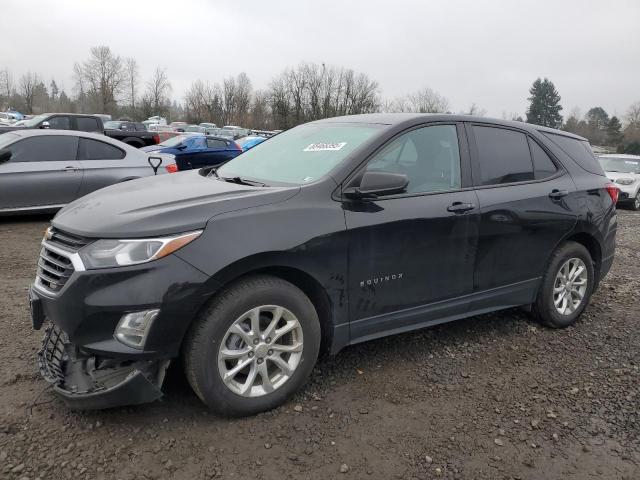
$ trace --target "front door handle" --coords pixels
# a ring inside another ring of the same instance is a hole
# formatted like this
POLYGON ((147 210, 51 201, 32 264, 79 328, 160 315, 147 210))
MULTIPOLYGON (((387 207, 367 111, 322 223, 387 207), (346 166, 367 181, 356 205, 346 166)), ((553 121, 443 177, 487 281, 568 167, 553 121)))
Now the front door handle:
POLYGON ((470 203, 456 202, 455 202, 446 208, 448 212, 457 213, 463 213, 474 209, 475 205, 470 203))
POLYGON ((78 170, 79 170, 79 168, 74 166, 66 166, 64 169, 65 171, 70 172, 74 172, 78 170))
POLYGON ((549 197, 553 199, 557 199, 562 198, 568 195, 570 193, 566 190, 562 190, 554 189, 550 194, 549 192, 549 197))

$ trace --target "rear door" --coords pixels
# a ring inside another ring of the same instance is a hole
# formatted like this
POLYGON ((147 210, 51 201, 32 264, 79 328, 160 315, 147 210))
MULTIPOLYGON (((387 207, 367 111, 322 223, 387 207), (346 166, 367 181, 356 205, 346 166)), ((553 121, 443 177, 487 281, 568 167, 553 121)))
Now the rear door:
POLYGON ((52 206, 60 206, 70 202, 75 198, 80 186, 82 178, 82 171, 79 163, 76 159, 78 140, 76 136, 62 135, 43 135, 24 138, 5 148, 11 151, 12 155, 10 161, 0 165, 0 209, 52 206))
POLYGON ((475 183, 480 204, 481 216, 474 282, 474 289, 479 295, 472 308, 477 309, 526 304, 532 301, 550 254, 564 236, 571 231, 577 220, 575 201, 575 186, 570 176, 540 142, 526 132, 515 129, 487 124, 466 124, 471 149, 475 183))
POLYGON ((126 153, 125 151, 109 143, 90 138, 81 137, 79 140, 78 153, 78 159, 84 171, 83 182, 77 197, 85 195, 96 190, 120 181, 127 177, 130 173, 125 161, 126 153))

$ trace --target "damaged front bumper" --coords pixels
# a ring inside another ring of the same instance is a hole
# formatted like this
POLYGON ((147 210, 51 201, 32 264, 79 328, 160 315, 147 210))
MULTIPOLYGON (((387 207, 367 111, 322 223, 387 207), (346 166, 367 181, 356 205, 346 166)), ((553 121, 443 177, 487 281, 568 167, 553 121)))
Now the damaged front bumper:
POLYGON ((161 386, 170 360, 131 360, 102 357, 84 351, 69 341, 67 335, 57 325, 51 324, 46 328, 41 348, 38 354, 38 364, 41 375, 49 382, 69 407, 76 409, 100 409, 151 402, 158 399, 162 396, 161 386))

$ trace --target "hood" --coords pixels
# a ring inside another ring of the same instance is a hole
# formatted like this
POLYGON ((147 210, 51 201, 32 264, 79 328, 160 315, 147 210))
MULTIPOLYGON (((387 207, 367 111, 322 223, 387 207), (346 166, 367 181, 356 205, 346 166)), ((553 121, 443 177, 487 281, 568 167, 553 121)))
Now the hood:
POLYGON ((292 197, 299 191, 300 187, 258 187, 234 184, 209 177, 202 176, 198 170, 181 173, 149 177, 121 183, 96 191, 73 202, 61 210, 51 222, 55 227, 73 234, 93 238, 136 238, 171 234, 204 228, 210 218, 231 211, 281 202, 292 197))
POLYGON ((640 174, 632 173, 617 172, 611 171, 606 171, 605 173, 608 178, 613 181, 617 179, 623 179, 621 178, 636 180, 640 180, 640 174))
POLYGON ((0 125, 0 134, 3 133, 11 131, 20 130, 25 128, 25 127, 10 125, 0 125))

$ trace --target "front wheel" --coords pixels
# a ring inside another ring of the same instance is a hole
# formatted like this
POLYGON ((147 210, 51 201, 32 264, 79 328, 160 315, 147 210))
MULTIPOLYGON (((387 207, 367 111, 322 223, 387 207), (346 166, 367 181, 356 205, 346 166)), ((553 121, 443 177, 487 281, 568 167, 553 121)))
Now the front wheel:
POLYGON ((564 328, 574 323, 582 313, 589 302, 593 290, 594 278, 594 269, 592 257, 587 249, 582 245, 575 242, 566 242, 553 252, 543 277, 537 297, 532 307, 532 311, 535 317, 543 323, 553 328, 564 328))
POLYGON ((306 295, 291 283, 276 277, 258 275, 236 282, 215 298, 194 325, 186 339, 183 351, 185 370, 190 385, 203 402, 220 414, 234 416, 251 415, 280 406, 305 383, 317 359, 320 345, 320 326, 315 308, 306 295))

